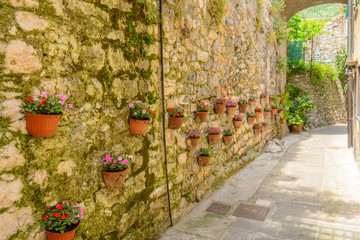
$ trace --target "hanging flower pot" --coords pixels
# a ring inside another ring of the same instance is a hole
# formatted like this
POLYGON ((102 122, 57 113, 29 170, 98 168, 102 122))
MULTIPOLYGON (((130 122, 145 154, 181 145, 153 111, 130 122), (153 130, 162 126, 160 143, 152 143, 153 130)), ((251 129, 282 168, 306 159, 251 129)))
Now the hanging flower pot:
POLYGON ((200 155, 198 157, 198 163, 200 166, 204 166, 208 165, 208 164, 213 153, 215 153, 215 151, 213 151, 210 147, 210 149, 202 147, 200 149, 200 155))
POLYGON ((184 115, 187 110, 184 108, 180 106, 176 106, 176 107, 168 109, 168 113, 170 117, 169 118, 169 128, 175 130, 180 128, 184 120, 184 115))
POLYGON ((149 122, 149 120, 143 120, 130 118, 129 121, 130 132, 133 134, 143 134, 145 131, 149 122))
POLYGON ((264 111, 260 108, 256 108, 255 110, 256 116, 256 118, 260 118, 262 115, 262 111, 264 111))
POLYGON ((202 133, 201 129, 191 129, 185 132, 186 136, 190 139, 191 143, 191 149, 196 149, 198 146, 200 142, 200 138, 202 134, 202 133))
POLYGON ((268 97, 268 94, 262 93, 264 94, 260 94, 260 99, 261 105, 265 105, 267 101, 268 97))
POLYGON ((283 114, 284 112, 284 110, 280 110, 279 108, 278 112, 279 114, 283 114))
POLYGON ((248 117, 248 125, 254 124, 255 120, 256 120, 256 117, 248 117))
POLYGON ((150 110, 149 110, 145 104, 140 101, 135 101, 129 104, 130 112, 129 124, 130 132, 133 134, 143 134, 145 131, 151 117, 152 116, 156 117, 156 114, 150 110))
POLYGON ((198 156, 198 164, 201 166, 207 166, 210 160, 210 157, 208 156, 200 156, 202 155, 198 156))
POLYGON ((256 113, 253 111, 247 111, 248 123, 250 125, 254 123, 256 119, 256 113))
POLYGON ((262 126, 260 125, 262 124, 255 123, 253 127, 254 135, 256 135, 256 136, 260 134, 262 126))
POLYGON ((245 113, 247 110, 249 106, 249 104, 239 104, 239 110, 241 113, 245 113))
POLYGON ((233 118, 233 121, 235 129, 240 129, 242 125, 243 121, 243 117, 239 115, 235 115, 233 118))
POLYGON ((220 134, 210 134, 208 135, 209 143, 211 146, 218 144, 218 143, 220 139, 220 134))
POLYGON ((233 141, 233 134, 235 133, 234 130, 233 130, 229 128, 228 128, 224 130, 223 134, 224 144, 226 145, 230 145, 233 141))
POLYGON ((203 122, 208 120, 209 112, 196 112, 197 119, 201 122, 203 122))
POLYGON ((221 114, 225 112, 226 108, 226 104, 215 104, 215 113, 217 114, 221 114))
POLYGON ((281 118, 281 124, 285 124, 286 123, 286 119, 285 118, 281 118))
POLYGON ((296 126, 292 125, 291 128, 292 132, 299 133, 301 132, 302 128, 302 126, 296 126))
POLYGON ((201 103, 197 104, 197 108, 196 115, 197 119, 201 122, 207 121, 208 119, 209 112, 212 108, 213 107, 209 104, 205 104, 204 102, 199 102, 201 103))
POLYGON ((262 129, 261 128, 262 132, 266 132, 268 129, 268 124, 265 122, 263 122, 261 123, 262 129))
POLYGON ((276 114, 277 112, 277 108, 272 108, 271 110, 271 114, 276 114))
POLYGON ((169 117, 169 128, 175 130, 180 128, 185 118, 186 117, 169 117))
POLYGON ((232 101, 232 100, 229 99, 226 104, 226 106, 227 114, 232 117, 234 116, 237 108, 237 103, 232 101))
POLYGON ((28 132, 31 136, 40 137, 47 137, 51 136, 56 132, 60 118, 63 114, 56 115, 34 114, 26 112, 25 113, 26 121, 26 125, 28 132))
POLYGON ((46 93, 42 93, 40 99, 35 101, 31 98, 28 98, 22 103, 20 111, 25 114, 26 120, 26 126, 28 131, 31 136, 40 137, 48 137, 53 135, 57 131, 58 124, 63 112, 65 112, 68 107, 73 108, 72 104, 65 104, 66 97, 62 95, 58 94, 54 96, 49 96, 48 97, 46 93))
POLYGON ((256 107, 256 101, 250 101, 249 99, 249 103, 250 109, 252 109, 256 107))
POLYGON ((70 203, 66 201, 62 201, 59 205, 58 203, 55 208, 51 210, 45 215, 42 218, 42 225, 45 229, 48 240, 72 240, 79 225, 80 225, 80 221, 84 218, 84 214, 82 209, 74 204, 75 203, 70 203))
POLYGON ((106 155, 106 156, 103 160, 103 173, 102 171, 104 181, 108 189, 113 190, 120 188, 123 184, 126 178, 131 161, 133 157, 132 155, 128 155, 116 153, 111 156, 110 155, 106 155))
POLYGON ((67 232, 61 233, 54 233, 47 230, 45 230, 46 232, 47 240, 70 240, 74 239, 76 231, 79 225, 78 223, 75 228, 72 230, 67 232))

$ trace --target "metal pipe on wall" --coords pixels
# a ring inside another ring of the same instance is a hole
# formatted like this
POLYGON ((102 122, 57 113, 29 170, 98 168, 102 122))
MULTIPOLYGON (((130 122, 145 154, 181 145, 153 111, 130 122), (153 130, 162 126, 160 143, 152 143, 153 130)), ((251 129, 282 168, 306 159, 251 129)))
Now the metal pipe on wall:
MULTIPOLYGON (((352 92, 352 72, 350 68, 348 66, 347 71, 347 101, 348 105, 347 114, 347 119, 348 125, 347 123, 348 133, 348 146, 350 149, 353 145, 353 132, 354 134, 353 127, 353 119, 352 92)), ((352 0, 348 0, 348 22, 347 43, 347 61, 352 60, 353 44, 353 15, 352 0)))

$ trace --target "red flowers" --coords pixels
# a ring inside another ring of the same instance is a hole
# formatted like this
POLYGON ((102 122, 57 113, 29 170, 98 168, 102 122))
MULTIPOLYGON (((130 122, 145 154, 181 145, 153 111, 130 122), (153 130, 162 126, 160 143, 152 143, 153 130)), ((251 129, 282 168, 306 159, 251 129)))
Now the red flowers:
POLYGON ((29 97, 29 98, 26 99, 27 103, 29 101, 33 102, 33 99, 29 97))
POLYGON ((179 115, 178 111, 177 113, 176 111, 175 115, 179 115))
POLYGON ((46 104, 46 102, 47 98, 43 98, 42 100, 42 104, 46 104))
POLYGON ((42 219, 45 220, 48 218, 46 215, 45 216, 44 215, 42 219))
POLYGON ((55 217, 60 217, 60 214, 59 213, 55 213, 55 217))
POLYGON ((64 215, 61 216, 62 219, 66 219, 66 216, 64 215))
POLYGON ((67 219, 70 215, 69 212, 68 214, 66 214, 67 219))
POLYGON ((64 208, 63 207, 61 204, 59 204, 55 207, 60 210, 64 208))

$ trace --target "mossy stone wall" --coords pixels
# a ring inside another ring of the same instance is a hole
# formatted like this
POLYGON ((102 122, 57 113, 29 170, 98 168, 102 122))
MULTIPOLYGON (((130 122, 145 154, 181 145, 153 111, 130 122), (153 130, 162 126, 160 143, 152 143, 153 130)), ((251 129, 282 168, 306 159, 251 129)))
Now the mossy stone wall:
MULTIPOLYGON (((157 23, 157 1, 147 1, 147 8, 139 0, 0 0, 0 225, 1 239, 44 239, 45 235, 40 223, 42 215, 59 201, 66 200, 79 203, 84 208, 85 218, 78 230, 75 239, 150 239, 163 229, 169 226, 162 134, 166 136, 171 205, 175 221, 192 209, 195 205, 228 177, 258 155, 267 140, 284 131, 284 127, 269 118, 270 128, 266 134, 255 137, 250 126, 245 123, 235 136, 236 141, 228 147, 220 143, 215 148, 217 152, 209 166, 200 168, 196 161, 197 151, 188 151, 184 132, 189 128, 215 126, 222 128, 233 126, 226 114, 218 115, 211 113, 209 121, 201 124, 196 121, 194 115, 196 103, 220 96, 232 97, 235 101, 250 94, 275 93, 284 87, 284 76, 277 71, 278 44, 267 39, 274 31, 272 16, 268 10, 270 0, 265 0, 260 9, 254 0, 228 0, 226 14, 217 25, 207 11, 208 0, 166 0, 163 11, 164 34, 165 108, 181 104, 189 110, 182 129, 161 131, 162 121, 168 119, 161 116, 159 29, 157 23), (27 134, 24 117, 17 108, 25 98, 39 96, 41 92, 66 95, 74 107, 62 117, 57 131, 54 136, 47 138, 35 138, 27 134), (123 187, 112 192, 106 188, 101 175, 101 160, 106 154, 116 151, 134 155, 134 161, 123 187), (129 134, 128 117, 129 111, 127 104, 134 100, 151 101, 151 108, 159 117, 153 118, 144 134, 137 136, 129 134), (257 18, 259 10, 263 15, 262 19, 257 18)), ((207 146, 206 135, 200 145, 207 146)))

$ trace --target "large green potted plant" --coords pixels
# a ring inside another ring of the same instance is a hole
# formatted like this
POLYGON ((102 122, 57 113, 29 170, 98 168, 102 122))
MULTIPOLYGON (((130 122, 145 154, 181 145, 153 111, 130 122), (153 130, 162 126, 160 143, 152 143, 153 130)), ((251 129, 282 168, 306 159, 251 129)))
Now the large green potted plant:
POLYGON ((287 115, 287 119, 290 127, 292 131, 296 133, 300 133, 302 129, 302 127, 305 121, 304 120, 300 115, 296 113, 292 113, 292 114, 287 115))
POLYGON ((49 96, 45 93, 42 93, 40 98, 36 99, 28 98, 22 103, 20 111, 25 114, 26 120, 26 126, 28 131, 31 136, 42 137, 48 137, 53 135, 57 129, 60 118, 67 108, 73 108, 72 104, 65 104, 66 97, 62 95, 58 94, 54 96, 49 96))

